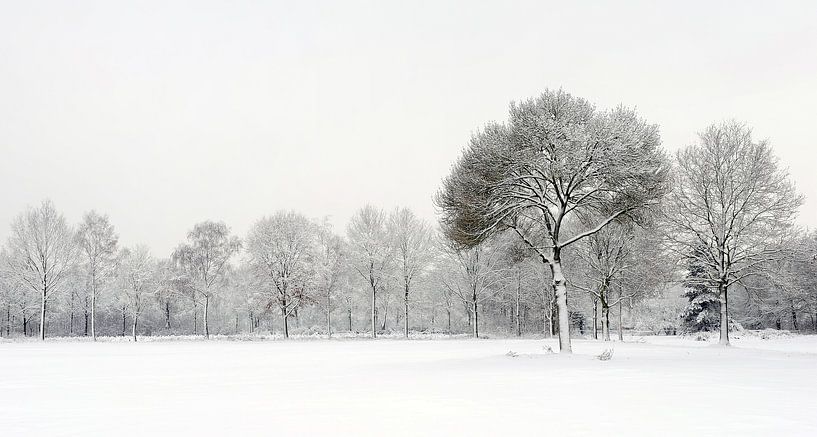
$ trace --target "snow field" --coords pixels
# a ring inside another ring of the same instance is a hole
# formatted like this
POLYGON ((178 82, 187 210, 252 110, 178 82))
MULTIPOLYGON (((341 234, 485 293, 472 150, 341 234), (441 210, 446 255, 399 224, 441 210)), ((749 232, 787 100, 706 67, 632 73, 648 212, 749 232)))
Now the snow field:
POLYGON ((663 435, 814 435, 817 423, 817 335, 766 340, 741 338, 730 349, 677 337, 649 337, 624 343, 575 340, 573 357, 546 353, 543 345, 558 350, 556 340, 512 339, 467 340, 285 341, 232 342, 228 341, 98 342, 67 342, 63 341, 0 343, 0 435, 267 435, 286 436, 343 435, 384 436, 463 435, 663 435), (594 357, 610 346, 615 349, 611 361, 600 361, 594 357))

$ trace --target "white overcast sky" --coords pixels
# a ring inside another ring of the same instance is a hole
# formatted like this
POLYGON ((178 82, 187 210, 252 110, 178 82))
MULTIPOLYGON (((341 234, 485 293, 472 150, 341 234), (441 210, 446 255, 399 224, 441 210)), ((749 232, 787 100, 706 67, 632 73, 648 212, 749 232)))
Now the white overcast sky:
POLYGON ((10 221, 26 207, 49 197, 73 224, 90 208, 109 214, 125 245, 147 243, 156 255, 166 256, 195 222, 206 219, 223 220, 242 236, 254 221, 279 209, 295 209, 312 217, 329 216, 340 233, 355 209, 368 202, 386 208, 404 205, 433 221, 432 196, 473 131, 491 120, 504 120, 509 102, 536 95, 547 87, 562 88, 606 108, 620 103, 636 107, 647 120, 660 124, 665 147, 672 151, 695 140, 695 133, 710 123, 733 117, 752 125, 758 138, 768 138, 808 200, 799 217, 802 224, 817 228, 817 2, 508 2, 430 2, 90 1, 42 2, 0 2, 0 240, 7 238, 10 221))

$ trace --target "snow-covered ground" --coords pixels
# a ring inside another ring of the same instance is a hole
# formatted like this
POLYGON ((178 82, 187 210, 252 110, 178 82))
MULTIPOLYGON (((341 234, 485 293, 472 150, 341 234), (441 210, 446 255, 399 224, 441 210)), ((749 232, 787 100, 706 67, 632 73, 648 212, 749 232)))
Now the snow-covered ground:
POLYGON ((775 339, 739 338, 731 349, 674 337, 648 337, 642 340, 614 344, 614 357, 606 362, 594 358, 610 344, 576 339, 573 356, 548 355, 542 346, 556 347, 555 341, 526 339, 381 340, 257 341, 70 342, 66 341, 0 343, 0 436, 28 435, 327 435, 416 436, 439 435, 590 435, 702 436, 765 435, 805 436, 817 434, 817 336, 799 336, 775 339))

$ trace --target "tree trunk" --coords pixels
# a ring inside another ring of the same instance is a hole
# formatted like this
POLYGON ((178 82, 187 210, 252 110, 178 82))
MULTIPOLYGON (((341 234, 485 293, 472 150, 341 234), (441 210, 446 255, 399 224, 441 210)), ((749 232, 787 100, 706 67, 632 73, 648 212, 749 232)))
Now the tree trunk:
POLYGON ((451 311, 449 306, 447 309, 447 332, 448 336, 451 336, 452 333, 451 328, 451 311))
POLYGON ((515 311, 516 333, 516 337, 521 337, 520 307, 521 291, 521 272, 517 271, 517 284, 515 300, 515 311))
POLYGON ((603 341, 608 342, 610 341, 609 314, 609 307, 606 301, 601 301, 602 309, 602 325, 603 341))
POLYGON ((353 328, 352 309, 351 304, 348 309, 348 312, 349 332, 352 332, 353 328))
POLYGON ((619 341, 623 342, 623 324, 622 307, 622 303, 620 300, 618 303, 618 335, 619 341))
POLYGON ((45 333, 46 325, 45 321, 46 317, 46 305, 47 289, 43 288, 41 295, 41 300, 40 323, 40 339, 44 341, 46 332, 45 333))
POLYGON ((405 328, 404 330, 405 338, 409 338, 409 320, 408 316, 409 310, 409 285, 407 280, 405 284, 404 305, 404 324, 405 328))
POLYGON ((792 327, 794 331, 797 331, 798 330, 797 325, 797 316, 794 307, 791 308, 791 313, 792 327))
POLYGON ((197 322, 198 324, 197 311, 198 307, 197 305, 195 291, 192 292, 193 300, 193 324, 194 330, 193 335, 197 335, 197 326, 198 328, 197 322))
POLYGON ((473 327, 472 325, 473 333, 473 337, 475 338, 479 338, 478 321, 478 303, 475 295, 473 298, 472 306, 473 304, 473 327))
POLYGON ((331 326, 331 292, 328 287, 327 296, 326 318, 327 326, 327 332, 328 338, 331 338, 332 333, 331 326))
POLYGON ((371 337, 376 339, 377 335, 377 325, 376 327, 377 322, 376 317, 377 313, 376 304, 376 286, 373 283, 372 286, 371 303, 372 303, 371 310, 371 337))
POLYGON ((719 345, 727 346, 730 344, 729 339, 729 323, 728 318, 727 295, 728 290, 726 284, 720 282, 719 287, 720 309, 720 332, 719 345))
POLYGON ((124 305, 122 308, 122 337, 124 337, 126 332, 126 309, 124 305))
POLYGON ((597 340, 598 338, 598 301, 595 297, 593 300, 593 309, 592 313, 593 323, 593 338, 597 340))
POLYGON ((74 321, 75 317, 74 311, 75 295, 74 291, 72 289, 71 293, 69 307, 69 336, 73 336, 74 321))
POLYGON ((548 310, 549 312, 547 301, 547 294, 543 292, 542 295, 542 305, 543 317, 542 321, 543 335, 547 335, 549 331, 548 326, 548 310))
POLYGON ((282 315, 282 326, 284 335, 284 339, 289 337, 288 328, 288 318, 286 306, 287 306, 286 297, 282 297, 281 309, 282 315))
POLYGON ((204 316, 204 320, 205 338, 209 340, 209 324, 208 322, 209 304, 210 297, 209 292, 205 297, 204 316))
POLYGON ((383 313, 381 319, 382 323, 381 324, 381 330, 384 331, 386 330, 389 305, 389 296, 387 293, 383 300, 383 313))
POLYGON ((569 354, 572 353, 570 338, 570 330, 569 317, 567 303, 567 291, 564 277, 558 251, 550 265, 553 279, 553 286, 556 296, 557 309, 559 318, 558 323, 560 352, 569 354))
POLYGON ((88 336, 89 328, 89 314, 86 306, 86 310, 84 312, 84 329, 83 334, 84 336, 88 336))
MULTIPOLYGON (((93 341, 96 341, 95 318, 96 296, 97 295, 96 284, 92 284, 91 308, 91 334, 93 341)), ((91 279, 94 280, 96 279, 91 279)))
POLYGON ((139 315, 135 314, 133 316, 132 330, 132 334, 133 340, 135 343, 137 341, 136 330, 137 330, 138 316, 139 315))

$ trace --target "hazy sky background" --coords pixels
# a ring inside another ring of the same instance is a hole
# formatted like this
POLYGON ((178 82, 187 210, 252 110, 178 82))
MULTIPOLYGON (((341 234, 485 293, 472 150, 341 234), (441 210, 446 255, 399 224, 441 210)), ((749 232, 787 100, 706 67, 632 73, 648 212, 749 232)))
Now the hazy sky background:
POLYGON ((307 2, 91 2, 85 1, 39 2, 0 2, 0 240, 5 241, 11 220, 25 208, 49 197, 73 224, 90 208, 109 214, 124 244, 148 243, 156 255, 166 256, 195 222, 206 219, 224 220, 241 236, 258 219, 279 209, 294 209, 313 217, 328 215, 340 233, 355 210, 367 202, 386 208, 404 205, 433 221, 432 196, 473 131, 491 120, 504 120, 509 102, 533 96, 547 87, 562 88, 606 108, 620 103, 637 107, 643 117, 660 125, 665 148, 672 151, 695 140, 695 133, 714 121, 733 118, 750 123, 758 138, 769 138, 807 200, 799 221, 817 228, 817 2, 586 2, 307 2))

